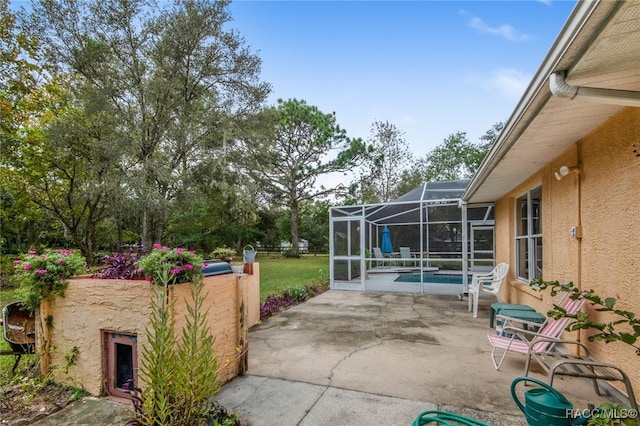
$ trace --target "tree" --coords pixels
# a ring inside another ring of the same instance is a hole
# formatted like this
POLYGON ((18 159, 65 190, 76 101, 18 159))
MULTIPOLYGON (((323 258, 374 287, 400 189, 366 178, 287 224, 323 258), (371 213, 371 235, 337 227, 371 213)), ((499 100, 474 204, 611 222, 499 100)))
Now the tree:
POLYGON ((481 143, 475 144, 469 141, 465 132, 457 132, 450 135, 438 146, 431 151, 424 157, 417 160, 410 169, 403 172, 401 191, 407 192, 424 182, 469 179, 475 174, 492 145, 495 141, 503 127, 502 123, 497 123, 481 137, 481 143))
POLYGON ((329 209, 331 206, 331 202, 327 200, 320 200, 312 203, 307 201, 301 205, 300 218, 300 234, 304 236, 309 242, 309 249, 315 251, 328 251, 329 247, 329 209))
POLYGON ((15 252, 24 250, 24 245, 34 243, 39 232, 38 225, 48 222, 42 219, 42 213, 31 207, 24 175, 21 168, 22 160, 20 147, 22 142, 28 135, 31 124, 41 114, 40 107, 47 97, 47 83, 46 74, 42 67, 37 64, 40 50, 37 40, 20 31, 16 24, 16 17, 8 8, 8 0, 0 0, 0 86, 0 228, 2 232, 0 239, 0 247, 3 252, 11 251, 15 252))
POLYGON ((404 133, 387 121, 377 121, 372 124, 369 137, 367 141, 373 150, 365 159, 360 173, 358 177, 357 186, 359 186, 360 198, 360 203, 369 203, 386 202, 399 195, 398 188, 402 182, 402 171, 412 160, 412 155, 404 138, 404 133))
POLYGON ((28 26, 48 47, 50 60, 62 68, 79 74, 88 82, 107 96, 116 113, 117 125, 128 137, 132 152, 124 165, 128 175, 128 188, 140 212, 143 243, 148 246, 160 240, 173 202, 190 186, 198 166, 219 154, 225 123, 258 107, 269 91, 269 86, 259 81, 260 59, 244 47, 244 40, 235 32, 224 29, 231 18, 227 10, 229 1, 186 0, 179 2, 163 2, 159 5, 145 0, 113 1, 39 0, 33 8, 28 26))
POLYGON ((443 143, 430 152, 422 161, 425 172, 425 181, 433 181, 452 180, 470 178, 474 171, 470 169, 470 160, 476 152, 477 148, 467 140, 467 136, 465 132, 456 132, 445 139, 443 143))
POLYGON ((61 223, 69 239, 80 249, 88 264, 92 264, 97 245, 96 234, 98 224, 109 216, 108 194, 120 193, 121 160, 123 151, 123 137, 116 128, 108 103, 103 102, 103 95, 88 87, 88 92, 83 91, 81 82, 75 82, 76 91, 62 90, 54 108, 50 108, 53 117, 45 117, 41 120, 39 136, 25 138, 20 149, 23 157, 21 169, 27 178, 29 186, 28 192, 33 202, 61 223))
POLYGON ((473 171, 473 175, 478 170, 482 162, 497 139, 504 126, 503 122, 498 122, 491 127, 484 135, 480 137, 480 143, 476 145, 476 150, 471 152, 468 161, 468 168, 473 171))
POLYGON ((265 124, 271 122, 274 130, 269 131, 268 126, 264 132, 253 136, 247 135, 243 143, 245 172, 254 178, 272 202, 287 207, 291 214, 291 240, 294 250, 297 254, 299 240, 298 229, 299 209, 302 202, 315 200, 345 190, 342 184, 327 188, 316 185, 317 179, 321 176, 331 173, 348 171, 359 164, 365 152, 365 144, 359 139, 351 139, 347 137, 346 132, 337 125, 335 114, 325 114, 316 107, 308 105, 302 100, 291 99, 286 101, 279 100, 277 109, 268 110, 263 113, 272 119, 265 120, 265 124))

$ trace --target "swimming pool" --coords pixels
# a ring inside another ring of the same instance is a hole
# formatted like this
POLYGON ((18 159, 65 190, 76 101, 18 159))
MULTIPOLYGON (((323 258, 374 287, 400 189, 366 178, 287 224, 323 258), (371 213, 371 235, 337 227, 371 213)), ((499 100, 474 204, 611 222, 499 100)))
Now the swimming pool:
MULTIPOLYGON (((423 272, 423 283, 434 284, 455 284, 462 285, 462 274, 439 274, 431 272, 423 272)), ((413 272, 400 273, 398 277, 393 281, 398 282, 411 282, 420 283, 420 272, 415 271, 413 272)), ((472 279, 471 273, 468 277, 468 283, 471 283, 472 279)))

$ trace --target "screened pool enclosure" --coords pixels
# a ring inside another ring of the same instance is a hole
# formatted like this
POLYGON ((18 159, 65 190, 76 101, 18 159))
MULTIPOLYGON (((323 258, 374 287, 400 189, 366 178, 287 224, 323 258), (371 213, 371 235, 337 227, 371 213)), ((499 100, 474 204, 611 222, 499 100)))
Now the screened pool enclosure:
POLYGON ((424 184, 395 200, 381 204, 353 205, 330 208, 330 285, 332 289, 440 294, 465 294, 472 272, 491 270, 494 265, 494 205, 466 205, 459 200, 470 181, 459 181, 433 182, 424 184))

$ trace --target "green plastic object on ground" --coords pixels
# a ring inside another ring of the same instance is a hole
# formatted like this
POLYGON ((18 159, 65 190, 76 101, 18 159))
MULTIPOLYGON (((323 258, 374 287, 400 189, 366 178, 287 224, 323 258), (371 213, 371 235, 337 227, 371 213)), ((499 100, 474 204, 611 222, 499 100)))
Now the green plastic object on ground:
POLYGON ((529 377, 518 377, 512 382, 511 389, 512 398, 519 408, 525 414, 527 421, 530 426, 570 426, 571 418, 570 414, 573 408, 573 404, 562 394, 547 384, 537 379, 529 377), (523 405, 516 394, 515 388, 518 383, 526 381, 532 382, 542 387, 532 389, 524 393, 525 404, 523 405))
POLYGON ((473 426, 491 426, 491 424, 452 413, 438 410, 428 410, 419 414, 412 424, 412 426, 419 426, 426 425, 430 423, 438 424, 448 426, 464 425, 473 426))

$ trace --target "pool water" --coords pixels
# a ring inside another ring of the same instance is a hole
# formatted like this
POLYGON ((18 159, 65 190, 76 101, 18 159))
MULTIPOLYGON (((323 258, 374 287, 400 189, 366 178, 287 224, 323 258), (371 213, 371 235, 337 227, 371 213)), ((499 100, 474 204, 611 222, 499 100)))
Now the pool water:
MULTIPOLYGON (((431 272, 423 272, 423 282, 429 284, 453 284, 462 285, 462 274, 438 274, 431 272)), ((400 273, 394 282, 413 282, 420 283, 420 272, 414 272, 400 273)), ((468 282, 471 283, 472 277, 470 274, 468 277, 468 282)))

